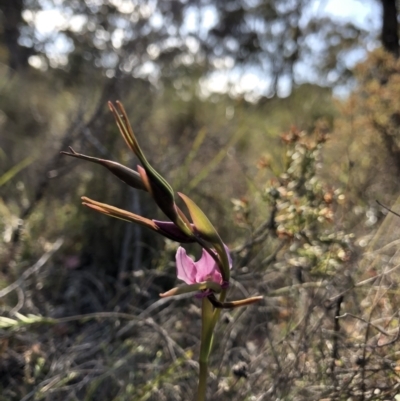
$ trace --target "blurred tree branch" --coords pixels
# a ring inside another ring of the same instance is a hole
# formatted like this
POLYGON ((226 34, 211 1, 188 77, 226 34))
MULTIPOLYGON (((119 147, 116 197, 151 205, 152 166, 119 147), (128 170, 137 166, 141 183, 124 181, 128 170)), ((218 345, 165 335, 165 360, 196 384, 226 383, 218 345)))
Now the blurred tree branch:
POLYGON ((397 5, 396 0, 381 0, 383 10, 382 25, 381 40, 384 48, 396 57, 400 56, 399 55, 398 17, 397 5))

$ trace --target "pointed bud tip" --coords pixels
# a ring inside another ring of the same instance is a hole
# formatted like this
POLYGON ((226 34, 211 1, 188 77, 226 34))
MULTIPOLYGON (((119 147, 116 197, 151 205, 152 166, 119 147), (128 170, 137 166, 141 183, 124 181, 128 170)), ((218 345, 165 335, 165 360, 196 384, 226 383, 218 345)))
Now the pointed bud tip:
POLYGON ((162 298, 170 297, 176 294, 177 290, 177 288, 174 288, 164 293, 160 293, 159 296, 162 298))

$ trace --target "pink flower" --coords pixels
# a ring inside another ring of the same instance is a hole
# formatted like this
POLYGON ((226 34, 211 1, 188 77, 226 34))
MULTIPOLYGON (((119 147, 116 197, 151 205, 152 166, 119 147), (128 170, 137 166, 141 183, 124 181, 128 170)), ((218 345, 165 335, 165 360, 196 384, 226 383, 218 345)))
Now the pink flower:
MULTIPOLYGON (((177 276, 178 278, 188 284, 193 284, 208 281, 212 281, 219 284, 223 284, 222 276, 216 262, 208 252, 203 249, 201 258, 195 263, 187 254, 185 248, 179 247, 176 254, 177 276)), ((230 268, 232 268, 232 261, 227 247, 225 247, 227 252, 230 268)))

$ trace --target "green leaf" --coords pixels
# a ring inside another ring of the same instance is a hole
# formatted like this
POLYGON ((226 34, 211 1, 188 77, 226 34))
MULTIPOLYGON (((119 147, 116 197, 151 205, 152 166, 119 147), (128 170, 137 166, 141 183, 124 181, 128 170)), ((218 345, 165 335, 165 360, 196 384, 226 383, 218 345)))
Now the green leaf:
POLYGON ((27 157, 20 162, 11 168, 3 174, 0 177, 0 187, 4 185, 9 181, 22 170, 31 164, 35 159, 34 157, 30 156, 27 157))

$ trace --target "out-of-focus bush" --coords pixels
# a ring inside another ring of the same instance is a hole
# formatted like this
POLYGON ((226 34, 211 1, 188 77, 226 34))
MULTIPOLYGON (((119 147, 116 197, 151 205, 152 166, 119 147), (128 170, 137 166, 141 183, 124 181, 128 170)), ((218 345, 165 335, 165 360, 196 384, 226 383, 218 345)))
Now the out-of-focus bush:
POLYGON ((339 182, 346 186, 346 195, 348 199, 347 223, 353 226, 361 221, 356 216, 364 216, 366 212, 376 213, 375 199, 390 203, 399 189, 400 157, 400 132, 399 128, 400 92, 400 61, 382 50, 378 49, 370 54, 365 62, 358 65, 355 70, 356 86, 347 100, 338 103, 340 112, 335 122, 335 127, 325 153, 325 173, 332 181, 339 182))

